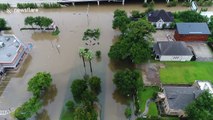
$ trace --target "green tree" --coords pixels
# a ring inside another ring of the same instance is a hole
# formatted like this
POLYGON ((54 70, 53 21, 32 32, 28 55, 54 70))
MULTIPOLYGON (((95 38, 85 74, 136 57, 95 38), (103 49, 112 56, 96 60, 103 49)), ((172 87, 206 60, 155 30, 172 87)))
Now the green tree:
POLYGON ((28 17, 26 17, 25 20, 25 25, 29 25, 32 26, 33 29, 33 23, 34 25, 35 21, 34 17, 30 16, 28 17))
POLYGON ((75 102, 79 103, 85 98, 82 97, 82 93, 87 90, 88 86, 87 88, 87 82, 85 80, 79 79, 77 79, 73 81, 71 87, 71 91, 73 95, 75 102))
POLYGON ((68 110, 72 112, 73 110, 74 112, 75 106, 74 102, 70 100, 71 101, 67 101, 66 106, 68 110))
POLYGON ((196 97, 198 98, 186 107, 186 114, 188 115, 188 119, 191 120, 210 120, 208 119, 213 118, 213 98, 212 93, 211 95, 208 91, 204 91, 199 97, 196 97))
POLYGON ((127 14, 124 10, 120 10, 118 9, 114 11, 114 18, 112 27, 113 29, 117 29, 118 28, 123 34, 127 28, 127 26, 130 22, 130 20, 127 15, 127 14))
POLYGON ((88 49, 86 49, 86 53, 84 57, 86 58, 87 61, 88 59, 90 66, 91 77, 92 76, 93 76, 92 61, 92 60, 94 57, 94 55, 92 51, 88 49))
POLYGON ((142 79, 141 78, 140 74, 136 71, 134 70, 124 69, 126 70, 119 71, 116 73, 115 73, 113 81, 116 86, 117 89, 122 95, 127 96, 132 96, 136 94, 138 80, 142 79))
POLYGON ((123 35, 121 35, 118 41, 113 45, 112 45, 108 54, 109 57, 113 60, 124 60, 129 59, 134 63, 140 63, 150 58, 151 54, 150 45, 151 41, 150 40, 151 32, 155 32, 155 28, 146 20, 140 19, 137 21, 131 22, 128 26, 128 28, 123 35))
POLYGON ((90 78, 88 82, 89 82, 89 85, 92 91, 98 95, 101 91, 101 79, 98 77, 94 76, 90 78))
POLYGON ((35 25, 36 25, 40 27, 40 28, 45 27, 46 27, 50 26, 53 22, 53 20, 49 18, 41 16, 38 16, 33 19, 35 19, 35 23, 34 21, 35 25))
POLYGON ((0 19, 0 30, 2 30, 6 28, 6 23, 5 19, 1 18, 0 19))
POLYGON ((22 105, 15 110, 14 115, 18 120, 26 120, 32 116, 34 114, 40 109, 42 105, 40 100, 38 98, 34 97, 30 99, 22 105))
POLYGON ((210 21, 208 25, 209 29, 210 29, 211 35, 209 35, 208 41, 213 42, 213 16, 211 16, 210 19, 210 21))
POLYGON ((74 120, 97 120, 97 114, 95 110, 93 109, 87 108, 89 107, 84 105, 80 105, 75 109, 74 116, 74 120))
POLYGON ((82 102, 87 106, 91 108, 93 107, 93 103, 96 101, 98 101, 98 99, 94 92, 91 91, 87 89, 88 90, 83 91, 81 96, 82 98, 82 102))
POLYGON ((175 21, 178 22, 208 22, 208 18, 205 16, 203 16, 199 13, 195 11, 181 11, 183 12, 178 12, 174 14, 175 21))
POLYGON ((38 72, 33 78, 32 77, 28 83, 28 91, 31 91, 35 97, 40 97, 40 96, 42 92, 42 90, 44 90, 48 88, 51 84, 52 80, 50 73, 42 72, 38 72))
POLYGON ((86 66, 85 61, 86 49, 81 47, 79 50, 79 54, 83 61, 83 62, 85 73, 86 75, 86 66))
POLYGON ((126 117, 126 118, 130 118, 132 113, 131 109, 132 108, 128 107, 125 109, 125 113, 124 113, 126 117))
POLYGON ((82 39, 83 40, 87 40, 91 39, 96 41, 97 40, 100 38, 100 29, 87 29, 84 33, 84 35, 82 39))

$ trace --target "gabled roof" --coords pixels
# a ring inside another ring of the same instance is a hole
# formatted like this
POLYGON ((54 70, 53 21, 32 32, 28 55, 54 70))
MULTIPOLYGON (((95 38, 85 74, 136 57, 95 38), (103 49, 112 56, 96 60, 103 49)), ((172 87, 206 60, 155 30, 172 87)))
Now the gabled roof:
POLYGON ((170 109, 174 109, 176 110, 180 109, 184 110, 184 108, 199 96, 203 91, 198 88, 194 86, 188 87, 172 86, 164 86, 163 89, 168 101, 168 106, 169 104, 170 109))
POLYGON ((163 10, 155 10, 157 11, 150 12, 148 15, 148 21, 152 22, 156 22, 160 20, 161 19, 165 22, 173 22, 174 20, 174 18, 171 12, 166 12, 163 10))
POLYGON ((176 23, 177 31, 179 34, 207 34, 207 35, 211 34, 211 33, 208 27, 207 23, 176 23))
POLYGON ((156 42, 158 43, 154 44, 154 48, 153 48, 155 52, 155 54, 162 55, 183 55, 181 56, 188 55, 193 55, 192 53, 186 45, 185 42, 169 41, 163 41, 161 42, 156 42))

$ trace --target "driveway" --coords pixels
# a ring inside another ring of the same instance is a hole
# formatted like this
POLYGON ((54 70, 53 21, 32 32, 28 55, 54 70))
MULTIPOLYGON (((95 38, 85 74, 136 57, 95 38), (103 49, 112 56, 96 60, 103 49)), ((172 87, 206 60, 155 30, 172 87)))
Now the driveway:
POLYGON ((152 34, 154 39, 154 42, 163 41, 174 41, 175 40, 173 36, 174 36, 174 30, 156 30, 156 32, 152 34))
POLYGON ((187 42, 187 46, 193 50, 195 54, 197 62, 198 61, 213 61, 213 56, 212 52, 206 43, 202 42, 187 42))

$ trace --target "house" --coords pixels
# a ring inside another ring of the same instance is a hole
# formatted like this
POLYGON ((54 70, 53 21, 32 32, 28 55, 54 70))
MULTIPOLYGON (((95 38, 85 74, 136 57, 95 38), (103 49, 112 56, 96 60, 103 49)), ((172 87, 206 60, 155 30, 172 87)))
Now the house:
POLYGON ((156 28, 160 29, 164 27, 169 28, 171 24, 174 20, 174 18, 171 12, 167 12, 163 10, 155 10, 157 11, 150 12, 148 15, 148 21, 152 23, 152 25, 155 25, 156 27, 156 28))
POLYGON ((167 115, 173 115, 177 116, 182 117, 186 116, 185 113, 184 109, 193 101, 205 90, 209 90, 209 91, 212 95, 213 89, 213 88, 210 82, 206 81, 195 81, 195 83, 191 86, 163 86, 162 88, 163 92, 158 93, 158 102, 161 107, 161 111, 162 111, 167 115))
POLYGON ((0 67, 0 76, 4 74, 6 71, 11 70, 17 70, 22 62, 23 62, 27 55, 27 48, 16 36, 12 35, 0 35, 0 67))
POLYGON ((211 33, 209 29, 207 24, 205 23, 177 23, 176 26, 176 30, 174 36, 174 37, 176 40, 177 41, 207 41, 208 37, 211 33))
POLYGON ((164 61, 190 61, 192 59, 193 55, 192 51, 186 46, 185 42, 175 41, 163 41, 159 42, 156 42, 158 43, 154 44, 153 50, 155 55, 155 59, 157 60, 164 61))

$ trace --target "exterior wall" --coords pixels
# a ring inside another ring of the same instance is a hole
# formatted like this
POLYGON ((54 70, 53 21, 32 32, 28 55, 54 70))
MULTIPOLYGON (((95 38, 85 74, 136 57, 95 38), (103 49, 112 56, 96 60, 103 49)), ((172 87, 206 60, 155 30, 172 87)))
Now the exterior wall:
POLYGON ((167 22, 160 21, 156 22, 152 22, 152 25, 156 25, 157 30, 158 29, 162 29, 163 25, 166 24, 165 28, 170 28, 170 26, 171 22, 167 22))
POLYGON ((196 35, 197 34, 191 35, 193 34, 187 35, 183 35, 179 34, 176 30, 175 33, 174 37, 176 40, 177 41, 207 41, 208 37, 208 35, 198 35, 200 34, 196 35))
POLYGON ((160 56, 160 61, 190 61, 191 60, 193 56, 192 55, 190 56, 160 56))

